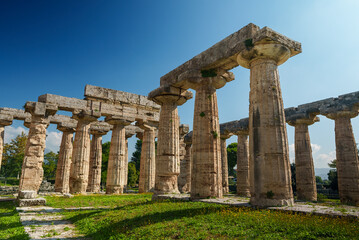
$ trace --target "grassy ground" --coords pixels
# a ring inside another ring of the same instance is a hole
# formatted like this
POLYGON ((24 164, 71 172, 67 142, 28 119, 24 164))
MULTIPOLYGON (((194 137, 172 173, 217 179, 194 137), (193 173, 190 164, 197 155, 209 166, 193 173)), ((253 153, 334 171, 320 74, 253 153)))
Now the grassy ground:
POLYGON ((77 211, 66 211, 61 213, 74 223, 81 233, 94 239, 230 239, 241 238, 256 239, 359 239, 359 221, 310 215, 292 214, 266 210, 259 210, 196 202, 180 202, 162 201, 154 202, 150 201, 151 195, 143 194, 141 195, 104 196, 79 196, 72 198, 47 197, 48 204, 54 207, 100 206, 104 204, 115 208, 77 211))
POLYGON ((19 216, 15 208, 14 202, 10 201, 0 201, 0 239, 12 239, 16 240, 25 239, 29 239, 28 235, 26 234, 22 225, 20 222, 19 216))

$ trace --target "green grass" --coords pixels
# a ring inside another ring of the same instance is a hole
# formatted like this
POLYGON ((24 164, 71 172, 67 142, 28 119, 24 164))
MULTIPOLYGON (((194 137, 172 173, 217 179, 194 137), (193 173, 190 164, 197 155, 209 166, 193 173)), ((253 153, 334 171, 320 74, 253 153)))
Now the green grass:
POLYGON ((64 199, 62 203, 57 197, 47 197, 48 202, 52 207, 77 206, 100 206, 107 202, 114 209, 104 209, 65 211, 61 213, 68 219, 73 222, 79 231, 87 237, 94 239, 241 239, 245 238, 250 239, 359 239, 359 222, 355 220, 308 215, 286 213, 277 211, 261 210, 197 202, 182 202, 160 201, 154 202, 150 201, 151 195, 144 194, 140 195, 104 196, 78 196, 71 199, 64 199))
POLYGON ((14 202, 10 201, 1 201, 0 204, 0 239, 12 239, 16 240, 25 239, 29 239, 28 235, 26 234, 22 225, 20 222, 19 216, 15 208, 14 202))

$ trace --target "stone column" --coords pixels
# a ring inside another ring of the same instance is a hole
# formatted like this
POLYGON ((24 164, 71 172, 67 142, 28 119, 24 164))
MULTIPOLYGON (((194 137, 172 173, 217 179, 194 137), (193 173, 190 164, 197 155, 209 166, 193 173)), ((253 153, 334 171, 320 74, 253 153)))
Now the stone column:
POLYGON ((125 180, 124 178, 125 184, 125 189, 127 189, 128 183, 128 138, 131 138, 135 133, 130 132, 126 131, 125 142, 126 142, 125 145, 126 149, 125 150, 125 160, 126 158, 125 165, 125 180))
POLYGON ((74 141, 72 158, 72 162, 70 172, 70 193, 86 193, 88 182, 89 169, 90 149, 90 135, 89 131, 91 122, 96 121, 99 116, 89 112, 83 111, 78 113, 74 112, 73 116, 78 122, 74 141))
POLYGON ((157 152, 156 160, 155 193, 154 198, 161 194, 174 193, 179 193, 177 179, 180 171, 179 152, 179 119, 177 106, 184 104, 188 99, 192 98, 191 92, 172 87, 159 88, 160 93, 155 92, 150 99, 161 105, 161 109, 159 122, 157 152))
POLYGON ((358 115, 357 111, 353 112, 349 111, 341 111, 325 115, 329 118, 335 120, 335 132, 336 152, 338 180, 338 186, 340 199, 342 203, 348 203, 352 204, 359 205, 359 168, 358 153, 350 119, 358 115))
POLYGON ((189 131, 189 125, 185 124, 181 124, 179 130, 180 137, 179 141, 180 151, 179 157, 180 161, 180 173, 178 177, 178 188, 181 193, 189 192, 189 183, 187 180, 191 181, 190 180, 190 169, 187 168, 190 168, 190 153, 187 152, 187 150, 190 151, 191 145, 190 143, 188 147, 185 138, 186 135, 189 131))
POLYGON ((314 116, 312 117, 304 118, 288 121, 288 124, 295 127, 295 155, 296 175, 296 179, 297 199, 307 201, 317 201, 317 192, 315 175, 311 144, 309 135, 308 126, 313 124, 320 119, 314 116))
POLYGON ((138 122, 140 123, 136 123, 137 126, 144 130, 142 140, 142 144, 140 164, 139 189, 139 193, 151 192, 154 190, 155 182, 155 127, 143 122, 138 122))
POLYGON ((1 171, 2 157, 3 155, 4 139, 5 126, 7 126, 12 124, 12 117, 9 115, 0 115, 0 169, 1 171))
POLYGON ((109 124, 113 125, 110 150, 108 164, 107 176, 106 189, 106 194, 122 194, 125 190, 125 185, 127 181, 126 177, 127 175, 126 171, 127 169, 126 165, 129 159, 125 159, 126 157, 126 140, 125 136, 126 132, 125 130, 125 126, 130 124, 134 120, 128 120, 116 116, 108 117, 107 116, 106 120, 109 124))
POLYGON ((90 149, 90 153, 89 172, 88 181, 87 192, 99 193, 100 191, 101 181, 101 177, 102 155, 102 136, 106 134, 108 132, 106 131, 98 130, 94 130, 90 129, 90 134, 92 134, 92 139, 90 149))
POLYGON ((29 131, 28 138, 25 149, 19 188, 18 202, 19 206, 32 205, 40 205, 45 204, 45 200, 39 200, 35 199, 43 178, 43 170, 42 166, 44 158, 44 154, 46 139, 46 129, 49 124, 48 116, 55 114, 57 110, 56 106, 38 102, 27 102, 25 106, 25 111, 31 113, 31 123, 29 131))
POLYGON ((73 134, 75 130, 75 128, 69 127, 58 126, 58 130, 62 131, 63 134, 59 152, 59 156, 57 166, 56 172, 55 187, 55 192, 65 193, 69 193, 69 184, 70 172, 71 162, 73 147, 73 134))
POLYGON ((240 196, 246 197, 250 197, 250 178, 249 157, 248 135, 248 131, 242 131, 244 132, 240 132, 236 133, 237 137, 238 137, 237 144, 237 194, 240 196))
MULTIPOLYGON (((264 38, 254 42, 243 51, 237 57, 238 63, 242 66, 250 69, 250 96, 249 119, 249 141, 250 154, 251 176, 251 204, 258 206, 264 206, 290 205, 294 204, 291 183, 291 177, 287 134, 285 117, 282 96, 279 79, 279 74, 277 66, 285 62, 292 54, 286 43, 276 43, 269 39, 264 38)), ((277 41, 282 41, 279 37, 277 41)))
POLYGON ((220 141, 221 147, 221 153, 222 171, 222 178, 223 194, 228 194, 229 192, 228 172, 228 166, 227 151, 227 147, 226 140, 231 136, 227 135, 223 135, 223 133, 220 137, 221 139, 221 143, 220 141))
POLYGON ((192 158, 193 162, 191 176, 191 199, 205 198, 210 197, 216 197, 220 198, 223 196, 222 177, 222 168, 220 142, 220 134, 217 102, 216 89, 223 87, 228 82, 234 79, 233 73, 225 73, 211 77, 195 77, 191 79, 192 86, 190 87, 196 90, 194 114, 193 127, 192 150, 192 158))

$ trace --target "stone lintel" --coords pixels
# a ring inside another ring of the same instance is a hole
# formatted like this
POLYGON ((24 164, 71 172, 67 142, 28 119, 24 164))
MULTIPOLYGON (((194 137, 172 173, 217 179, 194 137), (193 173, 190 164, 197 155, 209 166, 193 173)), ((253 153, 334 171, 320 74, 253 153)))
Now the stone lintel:
POLYGON ((31 114, 32 115, 46 117, 53 115, 58 111, 57 105, 48 103, 36 102, 26 102, 25 107, 25 112, 27 112, 31 114))
POLYGON ((149 93, 148 98, 149 99, 161 105, 165 102, 171 102, 175 101, 177 105, 181 105, 185 103, 185 102, 190 99, 194 97, 193 96, 192 92, 179 88, 170 86, 166 86, 164 87, 160 87, 156 89, 149 93))
POLYGON ((25 111, 21 109, 9 108, 0 108, 0 114, 4 114, 9 115, 13 117, 13 119, 20 120, 25 120, 26 118, 30 118, 31 120, 31 114, 26 112, 25 111))
POLYGON ((0 126, 8 126, 12 124, 13 118, 11 115, 4 114, 0 114, 0 126))

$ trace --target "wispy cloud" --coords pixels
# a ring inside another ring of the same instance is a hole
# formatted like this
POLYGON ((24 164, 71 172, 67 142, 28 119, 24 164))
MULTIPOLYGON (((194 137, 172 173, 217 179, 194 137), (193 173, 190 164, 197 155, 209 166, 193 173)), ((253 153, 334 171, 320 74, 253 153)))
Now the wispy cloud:
POLYGON ((15 138, 20 134, 23 132, 27 134, 28 134, 28 129, 25 128, 20 126, 19 127, 7 126, 5 127, 5 131, 4 142, 6 143, 10 143, 11 140, 15 138))
POLYGON ((61 143, 62 133, 60 132, 54 132, 56 131, 50 132, 48 130, 46 140, 46 151, 52 151, 56 153, 60 150, 59 149, 61 143))

